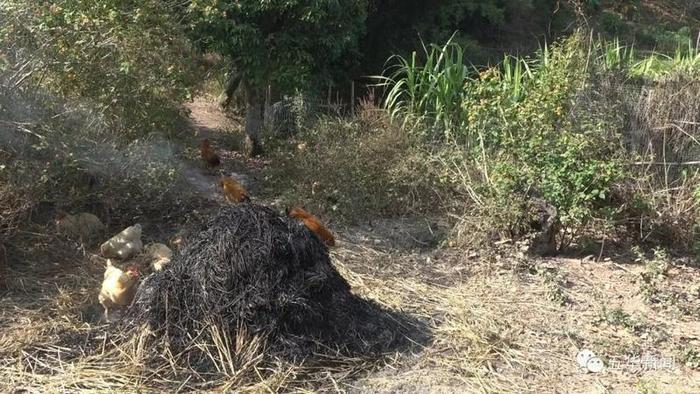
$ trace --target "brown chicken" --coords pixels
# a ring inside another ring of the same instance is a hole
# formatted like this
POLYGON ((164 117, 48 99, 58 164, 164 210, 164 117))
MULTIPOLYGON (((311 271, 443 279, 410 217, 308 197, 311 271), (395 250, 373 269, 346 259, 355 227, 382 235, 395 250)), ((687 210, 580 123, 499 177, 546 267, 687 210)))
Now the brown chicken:
POLYGON ((205 139, 201 141, 200 150, 201 156, 204 161, 206 166, 211 169, 218 167, 221 163, 220 157, 216 154, 211 146, 209 139, 205 139))
POLYGON ((100 221, 98 217, 89 213, 80 213, 73 215, 71 215, 64 211, 58 210, 56 218, 56 227, 58 235, 63 235, 69 238, 84 241, 90 241, 96 239, 104 232, 105 228, 104 224, 100 221))
POLYGON ((245 202, 250 200, 246 189, 240 184, 231 177, 227 176, 223 176, 219 183, 219 187, 222 188, 225 197, 227 201, 232 202, 245 202))
POLYGON ((99 301, 105 310, 105 319, 109 320, 109 313, 110 309, 125 307, 129 305, 132 301, 136 292, 138 277, 141 275, 137 266, 130 266, 124 271, 116 267, 112 264, 111 260, 107 260, 107 266, 104 274, 104 278, 99 296, 99 301))
POLYGON ((325 227, 321 223, 319 219, 303 209, 298 207, 293 208, 287 210, 288 216, 295 218, 301 219, 307 228, 315 233, 324 241, 327 246, 335 246, 335 240, 331 232, 325 227))
POLYGON ((167 246, 161 243, 153 243, 148 245, 145 249, 146 254, 151 261, 151 266, 154 271, 162 271, 166 265, 170 263, 173 254, 171 249, 167 246))

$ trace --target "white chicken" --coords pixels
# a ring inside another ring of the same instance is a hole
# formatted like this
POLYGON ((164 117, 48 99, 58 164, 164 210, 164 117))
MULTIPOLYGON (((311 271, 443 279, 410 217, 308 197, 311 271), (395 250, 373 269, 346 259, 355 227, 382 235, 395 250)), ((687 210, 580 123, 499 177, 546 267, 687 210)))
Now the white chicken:
POLYGON ((59 211, 56 217, 56 229, 58 234, 73 239, 77 239, 83 241, 88 241, 97 238, 105 229, 105 227, 98 217, 93 214, 84 212, 73 215, 71 215, 63 211, 59 211))
POLYGON ((136 224, 127 228, 104 243, 100 247, 100 252, 104 257, 113 258, 127 259, 140 253, 143 248, 143 244, 141 238, 142 228, 140 224, 136 224))
POLYGON ((109 321, 109 313, 110 309, 126 307, 131 304, 136 292, 137 286, 136 286, 140 273, 137 266, 130 266, 124 271, 114 266, 108 258, 103 281, 100 293, 98 297, 100 304, 105 308, 105 319, 109 321))
POLYGON ((161 271, 170 261, 172 257, 172 251, 169 247, 164 244, 160 243, 152 243, 147 246, 145 250, 147 255, 151 260, 151 264, 154 271, 161 271))

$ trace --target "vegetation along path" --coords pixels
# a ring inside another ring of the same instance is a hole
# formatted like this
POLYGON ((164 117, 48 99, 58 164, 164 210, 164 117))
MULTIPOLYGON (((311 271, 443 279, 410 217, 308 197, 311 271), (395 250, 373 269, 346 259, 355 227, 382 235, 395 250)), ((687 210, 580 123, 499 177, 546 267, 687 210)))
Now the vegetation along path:
POLYGON ((119 1, 115 2, 0 0, 0 393, 124 392, 653 393, 700 393, 700 3, 696 0, 517 0, 119 1), (299 205, 318 218, 301 223, 284 210, 299 205), (248 189, 228 180, 226 198, 218 184, 227 175, 248 189), (103 248, 102 243, 127 228, 126 235, 103 248), (325 235, 323 244, 306 227, 325 235))

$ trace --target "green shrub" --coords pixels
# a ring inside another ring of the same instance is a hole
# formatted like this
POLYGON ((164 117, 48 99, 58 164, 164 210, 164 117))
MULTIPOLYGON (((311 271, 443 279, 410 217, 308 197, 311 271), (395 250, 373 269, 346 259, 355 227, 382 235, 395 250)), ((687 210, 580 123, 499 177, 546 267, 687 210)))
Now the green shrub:
POLYGON ((417 66, 415 55, 409 63, 399 58, 400 71, 392 76, 386 106, 394 116, 402 116, 406 119, 431 119, 422 130, 435 138, 443 130, 447 137, 441 140, 456 143, 463 152, 460 162, 453 160, 442 163, 462 170, 446 169, 442 172, 455 189, 462 190, 472 203, 486 207, 497 226, 514 231, 528 222, 528 200, 533 197, 541 197, 556 207, 563 229, 580 229, 596 218, 609 216, 612 211, 610 197, 611 186, 623 173, 617 155, 622 118, 616 111, 617 103, 605 97, 588 97, 597 93, 599 76, 594 73, 592 48, 582 34, 575 35, 551 47, 546 46, 532 58, 506 57, 500 65, 483 71, 477 79, 469 79, 467 72, 451 72, 461 60, 459 48, 450 49, 450 43, 442 47, 433 46, 424 66, 417 66), (460 100, 460 110, 430 103, 441 102, 442 96, 454 102, 460 100), (450 117, 449 123, 434 122, 450 117), (440 92, 451 92, 444 96, 440 92))
POLYGON ((608 11, 603 11, 600 17, 600 25, 604 32, 617 36, 623 34, 629 33, 629 28, 622 17, 615 13, 608 11))
POLYGON ((0 1, 0 50, 16 73, 16 80, 10 81, 13 85, 32 82, 38 84, 56 94, 92 107, 104 115, 104 119, 113 131, 131 135, 143 135, 155 129, 169 130, 177 116, 179 104, 189 96, 194 63, 189 44, 177 20, 175 11, 169 3, 149 0, 141 2, 121 1, 96 3, 82 0, 64 0, 52 2, 41 2, 17 0, 0 1))
POLYGON ((601 209, 609 202, 611 184, 622 174, 614 153, 619 146, 616 133, 622 124, 604 102, 597 106, 584 95, 591 89, 592 77, 587 71, 588 56, 580 36, 575 36, 551 48, 545 48, 533 59, 515 59, 522 65, 519 72, 508 60, 500 67, 482 74, 482 78, 471 87, 463 104, 468 115, 467 135, 478 135, 482 142, 478 149, 483 149, 488 191, 500 204, 523 204, 512 196, 535 196, 542 197, 557 208, 560 220, 564 227, 579 228, 602 213, 601 209))

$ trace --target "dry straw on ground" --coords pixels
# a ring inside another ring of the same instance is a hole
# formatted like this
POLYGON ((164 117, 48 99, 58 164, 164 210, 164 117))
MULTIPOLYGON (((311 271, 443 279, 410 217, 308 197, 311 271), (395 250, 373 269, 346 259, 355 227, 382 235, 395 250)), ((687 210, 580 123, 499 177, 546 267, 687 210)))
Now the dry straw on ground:
MULTIPOLYGON (((558 389, 562 392, 634 392, 640 384, 654 384, 660 392, 697 392, 698 371, 684 365, 677 349, 697 346, 700 329, 692 314, 680 314, 662 305, 650 306, 640 300, 638 281, 641 265, 561 259, 533 260, 508 250, 498 255, 450 250, 423 250, 394 242, 385 228, 366 232, 351 228, 343 230, 340 246, 332 252, 331 261, 359 297, 376 301, 383 310, 399 311, 417 324, 413 328, 433 338, 410 347, 388 350, 381 355, 343 354, 316 341, 314 354, 296 361, 267 352, 269 342, 249 330, 237 330, 236 339, 210 325, 201 333, 212 341, 193 341, 194 350, 209 360, 211 370, 197 370, 187 366, 186 355, 191 349, 154 352, 143 332, 133 331, 126 340, 112 327, 95 323, 91 307, 95 302, 101 267, 78 256, 57 256, 63 266, 29 261, 25 270, 12 265, 12 286, 0 306, 0 392, 25 389, 31 392, 88 391, 134 391, 149 392, 230 389, 248 392, 301 392, 314 390, 359 392, 548 392, 558 389), (589 347, 604 358, 646 353, 676 358, 675 369, 640 372, 624 370, 587 374, 577 369, 574 356, 581 347, 589 347), (609 311, 619 308, 627 319, 611 319, 609 311), (553 290, 569 300, 564 303, 550 301, 553 290), (563 279, 550 282, 544 272, 555 272, 563 279)), ((679 266, 670 270, 668 282, 674 284, 674 294, 688 294, 687 306, 693 306, 691 289, 698 273, 679 266)))

